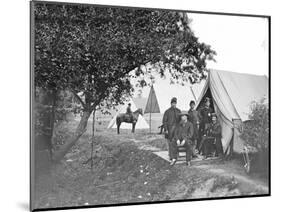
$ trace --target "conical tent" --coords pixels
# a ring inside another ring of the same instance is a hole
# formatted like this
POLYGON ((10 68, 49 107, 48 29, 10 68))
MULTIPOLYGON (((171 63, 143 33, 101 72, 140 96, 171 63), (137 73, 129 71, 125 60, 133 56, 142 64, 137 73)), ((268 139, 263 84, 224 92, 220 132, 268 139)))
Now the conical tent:
POLYGON ((132 98, 133 102, 134 102, 136 107, 139 109, 140 108, 144 111, 146 106, 147 98, 141 97, 134 97, 136 98, 132 98))
POLYGON ((268 78, 265 76, 261 76, 231 72, 214 70, 211 70, 205 85, 199 98, 197 104, 197 110, 203 103, 204 99, 207 95, 211 95, 213 105, 219 121, 222 127, 222 144, 225 153, 229 153, 231 141, 233 139, 233 150, 236 152, 242 152, 243 140, 239 136, 240 132, 236 125, 247 120, 250 112, 250 106, 253 101, 258 101, 263 98, 268 98, 268 78))
MULTIPOLYGON (((126 113, 126 109, 129 103, 131 103, 131 107, 132 111, 136 111, 138 109, 132 99, 131 99, 125 103, 119 110, 110 122, 107 128, 117 128, 116 121, 116 117, 121 113, 126 113)), ((149 129, 149 126, 145 120, 142 115, 139 115, 138 120, 136 124, 135 129, 149 129)), ((120 127, 122 129, 132 129, 132 124, 130 123, 122 123, 120 127)))
POLYGON ((160 109, 159 106, 155 92, 154 88, 152 85, 150 91, 149 95, 145 109, 144 113, 160 113, 160 109))

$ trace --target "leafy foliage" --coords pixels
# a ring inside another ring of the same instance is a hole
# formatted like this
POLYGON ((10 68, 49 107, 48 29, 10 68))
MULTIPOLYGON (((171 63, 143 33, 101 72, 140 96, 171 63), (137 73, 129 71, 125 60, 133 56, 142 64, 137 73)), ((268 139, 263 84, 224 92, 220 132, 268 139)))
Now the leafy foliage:
POLYGON ((214 59, 215 52, 208 45, 199 42, 197 38, 189 27, 189 20, 186 14, 177 12, 126 8, 104 8, 88 5, 78 5, 56 4, 40 2, 34 2, 35 44, 35 86, 49 91, 58 92, 62 90, 67 90, 72 92, 83 111, 80 121, 73 135, 62 149, 55 155, 56 161, 64 156, 85 131, 90 114, 98 109, 105 111, 123 102, 134 90, 131 81, 134 77, 142 87, 148 84, 142 76, 151 74, 151 69, 143 68, 148 66, 152 67, 157 66, 157 73, 164 77, 167 72, 173 79, 194 82, 206 76, 206 61, 214 59))
MULTIPOLYGON (((176 79, 181 78, 194 81, 205 77, 206 65, 206 60, 212 60, 215 53, 210 46, 200 42, 189 27, 189 20, 186 14, 175 12, 139 9, 103 8, 86 5, 60 5, 36 2, 35 7, 35 82, 37 86, 49 89, 68 89, 72 91, 85 110, 91 111, 98 106, 111 107, 120 103, 134 91, 130 81, 130 72, 134 70, 133 77, 138 77, 150 72, 140 67, 150 64, 159 66, 159 74, 164 76, 166 71, 170 72, 171 76, 176 79)), ((147 83, 139 81, 143 86, 147 83)))
POLYGON ((269 136, 269 116, 268 105, 265 101, 265 99, 263 99, 257 102, 253 102, 251 108, 251 113, 249 116, 249 121, 245 122, 244 129, 241 136, 249 145, 255 147, 259 150, 264 150, 268 148, 269 136))

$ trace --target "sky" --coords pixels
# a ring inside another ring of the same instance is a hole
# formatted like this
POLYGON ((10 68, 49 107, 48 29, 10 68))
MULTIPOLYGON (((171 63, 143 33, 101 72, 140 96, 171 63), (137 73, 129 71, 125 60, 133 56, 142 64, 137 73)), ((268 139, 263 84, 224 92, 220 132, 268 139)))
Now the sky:
POLYGON ((246 17, 236 16, 216 15, 192 13, 188 13, 188 17, 192 19, 191 28, 199 39, 199 41, 209 44, 217 52, 216 63, 212 62, 208 62, 208 68, 245 73, 260 75, 268 75, 268 22, 266 18, 246 17))
MULTIPOLYGON (((210 45, 218 54, 215 56, 216 62, 207 62, 207 68, 228 71, 258 75, 264 75, 268 76, 268 24, 267 19, 263 18, 249 17, 234 16, 188 13, 188 17, 192 19, 191 28, 199 39, 199 41, 210 45)), ((154 83, 163 89, 169 85, 169 80, 158 80, 154 83)), ((142 91, 142 97, 148 97, 150 89, 149 87, 145 87, 142 91)))

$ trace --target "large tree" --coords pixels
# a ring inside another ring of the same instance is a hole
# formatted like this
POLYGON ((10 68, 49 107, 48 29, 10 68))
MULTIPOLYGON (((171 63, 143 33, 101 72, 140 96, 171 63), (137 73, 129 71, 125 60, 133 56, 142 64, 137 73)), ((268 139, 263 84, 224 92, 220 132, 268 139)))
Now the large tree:
POLYGON ((210 46, 200 42, 189 27, 189 19, 185 13, 160 10, 150 10, 144 9, 99 7, 90 5, 61 5, 36 2, 34 6, 35 28, 35 85, 48 90, 54 90, 67 89, 71 91, 83 108, 83 114, 80 122, 74 134, 65 147, 54 156, 56 160, 61 159, 64 155, 76 142, 85 131, 90 114, 99 106, 110 107, 122 103, 126 97, 132 94, 133 88, 130 82, 132 77, 138 78, 141 86, 147 85, 141 76, 150 73, 149 69, 141 68, 149 64, 158 66, 158 73, 163 77, 167 71, 174 79, 185 79, 193 82, 206 76, 206 60, 212 60, 215 53, 210 46))

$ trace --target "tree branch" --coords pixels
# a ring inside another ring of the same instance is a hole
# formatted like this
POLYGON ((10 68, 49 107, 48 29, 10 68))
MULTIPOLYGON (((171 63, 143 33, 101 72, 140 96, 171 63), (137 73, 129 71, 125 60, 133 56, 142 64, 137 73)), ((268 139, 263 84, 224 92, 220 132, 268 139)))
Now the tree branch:
POLYGON ((75 91, 71 89, 70 91, 71 91, 78 101, 82 104, 83 108, 85 108, 85 104, 81 98, 80 96, 79 98, 79 96, 75 91))

